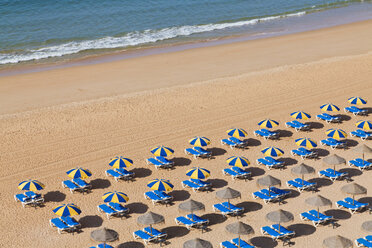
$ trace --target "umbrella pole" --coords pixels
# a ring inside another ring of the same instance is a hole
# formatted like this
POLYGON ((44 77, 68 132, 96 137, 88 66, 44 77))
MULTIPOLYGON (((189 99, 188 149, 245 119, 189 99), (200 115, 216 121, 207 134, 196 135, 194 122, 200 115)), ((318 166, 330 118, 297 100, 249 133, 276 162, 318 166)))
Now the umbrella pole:
POLYGON ((301 182, 303 186, 304 184, 304 174, 302 174, 302 182, 301 182))
POLYGON ((269 196, 271 196, 270 189, 270 185, 268 191, 269 189, 269 196))
POLYGON ((152 225, 150 223, 150 233, 152 237, 152 225))
POLYGON ((230 206, 230 202, 228 198, 228 205, 229 211, 231 209, 230 206))
POLYGON ((334 164, 334 175, 336 175, 336 169, 335 171, 336 166, 334 164))
POLYGON ((355 195, 353 193, 353 205, 355 205, 355 195))
POLYGON ((280 234, 280 228, 281 226, 279 221, 278 226, 279 227, 278 230, 280 234))
POLYGON ((191 218, 193 222, 194 220, 193 216, 194 218, 193 211, 191 211, 191 216, 193 218, 191 218))
POLYGON ((238 243, 238 247, 240 248, 241 247, 240 244, 240 236, 239 234, 239 238, 238 241, 239 239, 238 243))
POLYGON ((318 214, 317 212, 318 217, 317 215, 318 219, 319 217, 319 206, 317 209, 318 214))

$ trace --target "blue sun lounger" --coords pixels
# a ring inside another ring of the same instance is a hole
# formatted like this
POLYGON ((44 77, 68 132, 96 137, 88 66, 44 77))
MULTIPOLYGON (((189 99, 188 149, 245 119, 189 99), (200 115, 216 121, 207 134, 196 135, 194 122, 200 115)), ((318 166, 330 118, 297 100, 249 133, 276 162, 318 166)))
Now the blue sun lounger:
POLYGON ((353 137, 358 137, 362 139, 363 141, 369 139, 371 136, 372 138, 372 134, 363 130, 359 129, 358 129, 355 131, 350 132, 350 135, 353 137))
POLYGON ((103 244, 99 244, 96 246, 92 246, 89 248, 115 248, 110 245, 102 243, 103 244))
POLYGON ((64 188, 68 188, 72 194, 73 193, 76 191, 80 191, 81 189, 77 184, 70 180, 66 180, 62 182, 63 189, 64 188))
POLYGON ((321 140, 320 143, 323 146, 329 146, 333 149, 340 148, 346 148, 346 142, 336 140, 332 138, 326 138, 328 139, 321 140))
POLYGON ((235 167, 227 168, 222 170, 224 175, 229 175, 234 179, 238 178, 243 179, 248 179, 251 175, 251 173, 243 170, 241 168, 237 167, 233 166, 235 167))
POLYGON ((162 156, 156 156, 155 159, 159 161, 165 166, 173 167, 174 166, 174 162, 162 156))
POLYGON ((306 131, 310 129, 309 125, 305 124, 302 123, 296 120, 288 122, 285 123, 285 124, 287 128, 289 127, 294 128, 297 132, 300 131, 306 131))
POLYGON ((243 141, 241 141, 241 140, 234 137, 230 137, 226 139, 222 139, 221 142, 222 145, 226 145, 230 146, 231 149, 238 148, 242 148, 242 149, 246 147, 247 145, 247 143, 243 141))
POLYGON ((243 213, 244 209, 243 207, 238 207, 228 202, 225 202, 221 203, 222 205, 230 210, 234 211, 236 215, 239 215, 243 213))
POLYGON ((75 178, 71 180, 73 181, 73 182, 80 187, 81 190, 83 190, 87 191, 91 189, 92 187, 93 186, 82 179, 80 178, 75 178))
POLYGON ((318 172, 319 176, 322 177, 326 177, 333 181, 337 180, 338 179, 343 179, 347 177, 348 173, 344 172, 339 172, 334 170, 330 168, 323 170, 318 172))
POLYGON ((198 225, 198 223, 187 218, 183 216, 178 216, 180 217, 175 218, 175 221, 177 225, 185 225, 185 227, 189 230, 193 227, 197 227, 198 225))
POLYGON ((112 169, 107 170, 105 172, 106 176, 110 176, 114 178, 116 182, 117 180, 117 183, 120 179, 124 179, 125 177, 125 176, 112 169))
POLYGON ((185 149, 185 153, 188 155, 192 155, 195 159, 200 158, 211 158, 211 152, 208 151, 200 147, 195 147, 191 148, 187 148, 185 149))
POLYGON ((59 235, 60 234, 63 232, 70 232, 75 229, 73 228, 75 227, 71 227, 66 224, 59 218, 53 218, 52 220, 51 218, 49 222, 51 227, 56 227, 58 231, 59 235))
POLYGON ((348 209, 351 213, 352 214, 353 214, 358 211, 360 211, 367 208, 370 205, 367 203, 362 203, 355 200, 354 201, 354 205, 352 198, 348 197, 343 200, 337 201, 336 204, 337 208, 344 208, 348 209))
POLYGON ((314 216, 315 216, 321 219, 321 220, 327 222, 325 221, 329 221, 333 220, 333 216, 328 216, 322 213, 317 211, 318 210, 309 210, 311 211, 307 211, 314 216))
POLYGON ((212 152, 205 149, 201 147, 193 147, 193 149, 201 153, 202 155, 202 157, 211 158, 212 154, 212 152))
POLYGON ((284 162, 279 161, 271 157, 268 156, 264 158, 257 159, 257 164, 260 165, 264 165, 270 170, 272 168, 283 168, 284 166, 284 162))
POLYGON ((309 189, 311 190, 315 190, 316 184, 317 183, 313 183, 300 179, 302 178, 295 178, 297 179, 290 180, 286 182, 286 183, 288 187, 292 187, 296 188, 299 192, 303 192, 301 191, 309 189))
POLYGON ((20 202, 21 202, 22 206, 24 207, 28 205, 32 205, 33 203, 32 199, 24 194, 18 194, 14 195, 14 197, 15 201, 20 202))
MULTIPOLYGON (((245 241, 241 239, 240 240, 240 248, 255 248, 255 247, 249 244, 245 241)), ((238 248, 239 242, 239 238, 236 238, 231 240, 233 244, 234 243, 238 248)))
POLYGON ((279 199, 279 195, 272 193, 270 195, 266 194, 261 191, 257 191, 252 193, 253 198, 255 199, 259 198, 263 200, 265 204, 269 203, 270 202, 278 201, 279 199))
POLYGON ((300 147, 300 148, 292 150, 291 151, 291 155, 294 156, 299 156, 304 160, 306 158, 314 158, 318 157, 316 152, 314 152, 302 147, 300 147))
POLYGON ((173 197, 169 195, 164 192, 157 190, 152 191, 157 195, 165 202, 169 202, 174 199, 173 198, 173 197))
MULTIPOLYGON (((280 197, 284 197, 290 195, 291 191, 281 189, 274 187, 270 187, 270 190, 271 194, 274 193, 280 196, 280 197)), ((267 192, 265 191, 269 192, 268 191, 267 189, 263 189, 262 192, 267 192)))
POLYGON ((356 116, 357 115, 367 115, 368 113, 368 111, 367 110, 361 109, 355 106, 351 106, 349 107, 345 107, 344 110, 346 113, 351 113, 356 116))
POLYGON ((163 157, 157 156, 159 157, 151 158, 146 159, 146 163, 149 165, 154 165, 156 169, 162 168, 163 169, 169 169, 173 167, 174 164, 175 163, 163 157))
POLYGON ((194 179, 190 178, 189 180, 194 183, 198 185, 203 187, 205 191, 206 190, 210 190, 212 186, 212 184, 208 182, 198 179, 194 179))
POLYGON ((237 246, 231 242, 229 241, 225 241, 220 243, 220 248, 236 248, 239 246, 237 246))
POLYGON ((127 208, 123 206, 119 203, 109 202, 108 205, 110 207, 114 210, 119 214, 128 214, 129 212, 129 208, 127 208))
POLYGON ((186 181, 182 181, 182 187, 185 188, 192 188, 194 192, 196 192, 200 191, 205 190, 205 187, 197 184, 189 180, 184 180, 186 181))
POLYGON ((316 116, 317 121, 318 120, 323 120, 327 122, 328 123, 338 123, 342 120, 339 117, 330 115, 326 113, 323 113, 316 116))
POLYGON ((310 210, 312 211, 305 212, 300 214, 301 219, 304 220, 312 221, 313 225, 316 227, 320 224, 324 224, 327 222, 332 220, 334 218, 331 216, 327 216, 321 213, 317 213, 319 212, 315 210, 310 210))
POLYGON ((235 212, 231 209, 229 209, 221 204, 220 202, 219 204, 217 204, 213 205, 213 208, 214 212, 219 212, 224 216, 226 217, 228 215, 235 215, 235 212))
POLYGON ((74 229, 78 229, 81 228, 81 224, 73 218, 69 216, 63 216, 59 218, 65 223, 65 224, 74 229))
POLYGON ((275 139, 279 138, 279 134, 277 132, 273 132, 266 129, 260 129, 255 131, 254 130, 254 134, 257 138, 257 136, 260 136, 266 139, 275 139))
POLYGON ((348 161, 348 165, 350 166, 354 166, 361 170, 361 171, 365 169, 371 168, 372 164, 372 163, 369 162, 365 160, 358 158, 353 160, 348 161))
POLYGON ((372 235, 369 235, 363 238, 360 238, 356 240, 355 241, 356 246, 359 247, 372 247, 372 235))
POLYGON ((154 206, 155 205, 158 203, 165 203, 164 199, 163 199, 153 191, 149 191, 144 193, 145 199, 151 200, 154 206))
POLYGON ((114 209, 108 205, 104 204, 102 204, 97 206, 99 212, 104 212, 109 220, 111 216, 120 217, 121 217, 123 213, 118 211, 114 209))
POLYGON ((261 232, 262 234, 271 236, 272 239, 275 240, 282 238, 285 236, 284 234, 280 233, 271 227, 269 226, 263 226, 265 227, 261 227, 261 232))
POLYGON ((142 239, 146 245, 150 242, 152 241, 156 241, 157 239, 157 238, 147 233, 142 230, 138 230, 134 232, 133 231, 133 235, 134 239, 142 239))
POLYGON ((239 167, 234 166, 230 168, 237 173, 239 173, 240 177, 243 178, 249 178, 251 176, 251 172, 246 171, 239 167))
POLYGON ((279 225, 277 224, 273 224, 271 227, 279 233, 283 235, 283 236, 290 237, 294 236, 295 234, 295 232, 293 231, 291 231, 281 225, 280 224, 280 228, 279 230, 279 225))
POLYGON ((209 221, 208 219, 204 219, 194 214, 187 214, 186 217, 187 218, 190 220, 194 221, 195 222, 199 225, 206 225, 210 222, 209 221))
POLYGON ((146 227, 142 230, 145 232, 154 237, 158 239, 165 239, 167 236, 167 234, 159 231, 160 230, 158 230, 154 228, 146 227))

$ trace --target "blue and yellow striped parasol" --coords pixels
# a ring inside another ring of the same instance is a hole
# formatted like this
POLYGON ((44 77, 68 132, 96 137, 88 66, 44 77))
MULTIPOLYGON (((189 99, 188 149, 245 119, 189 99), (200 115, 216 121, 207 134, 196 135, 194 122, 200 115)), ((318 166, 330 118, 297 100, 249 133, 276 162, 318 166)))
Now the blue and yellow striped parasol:
POLYGON ((187 171, 186 175, 193 179, 204 179, 210 176, 210 171, 206 169, 199 167, 195 167, 187 171))
POLYGON ((352 97, 348 99, 348 102, 352 104, 361 105, 363 105, 367 103, 368 102, 360 97, 352 97))
POLYGON ((171 148, 163 146, 163 145, 156 147, 151 150, 151 154, 152 153, 156 156, 161 156, 166 157, 171 155, 175 152, 171 148))
POLYGON ((125 193, 116 191, 111 191, 113 192, 108 192, 103 195, 102 198, 104 201, 105 202, 123 203, 129 201, 129 198, 125 193))
POLYGON ((93 174, 87 169, 84 169, 80 167, 76 167, 76 168, 70 170, 66 172, 67 175, 72 178, 80 178, 84 179, 89 177, 93 174))
POLYGON ((78 215, 81 213, 81 209, 76 205, 72 203, 68 203, 70 204, 64 204, 60 205, 53 209, 53 212, 57 215, 66 217, 67 216, 71 216, 78 215))
POLYGON ((210 140, 208 138, 199 136, 197 136, 195 137, 190 140, 189 141, 190 144, 194 146, 201 147, 202 147, 206 146, 210 144, 210 140))
POLYGON ((41 190, 46 186, 40 182, 36 180, 28 179, 30 180, 21 181, 23 182, 19 183, 18 188, 22 190, 26 190, 30 191, 41 190))
POLYGON ((311 139, 309 138, 300 138, 295 140, 296 145, 305 147, 310 149, 316 147, 317 147, 317 143, 311 139))
POLYGON ((342 139, 347 137, 347 133, 344 130, 340 129, 328 129, 326 132, 327 136, 330 137, 334 138, 335 139, 342 139))
POLYGON ((272 128, 277 126, 280 124, 276 121, 271 119, 265 119, 261 121, 257 124, 262 128, 272 128))
POLYGON ((278 148, 273 146, 271 146, 264 148, 264 149, 260 151, 267 156, 277 157, 283 155, 284 153, 284 151, 278 148))
POLYGON ((292 118, 297 119, 302 119, 306 120, 312 117, 311 116, 311 115, 302 111, 296 111, 298 112, 294 112, 290 114, 292 118))
POLYGON ((226 161, 230 166, 243 167, 245 167, 249 165, 250 163, 248 159, 242 156, 231 156, 233 157, 229 157, 226 161))
POLYGON ((122 156, 115 156, 109 163, 109 165, 117 169, 121 168, 125 168, 129 167, 133 165, 133 160, 126 158, 122 156))
POLYGON ((360 128, 364 129, 365 130, 371 130, 372 128, 372 122, 363 120, 359 121, 356 124, 357 127, 360 128))
POLYGON ((336 112, 340 110, 339 107, 335 106, 337 105, 332 104, 328 103, 330 104, 325 104, 321 106, 320 107, 321 110, 324 111, 336 112))
POLYGON ((150 189, 154 190, 165 191, 170 191, 172 190, 174 186, 171 184, 169 180, 161 179, 156 179, 149 181, 147 185, 150 189))
POLYGON ((247 136, 248 135, 246 131, 244 129, 238 128, 233 128, 226 131, 226 133, 230 136, 238 138, 243 138, 247 136))

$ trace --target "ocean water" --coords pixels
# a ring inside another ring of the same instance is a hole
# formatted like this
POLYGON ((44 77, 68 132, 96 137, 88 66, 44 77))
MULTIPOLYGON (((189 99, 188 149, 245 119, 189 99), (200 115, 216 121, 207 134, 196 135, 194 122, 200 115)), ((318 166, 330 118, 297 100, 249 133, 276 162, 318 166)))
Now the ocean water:
MULTIPOLYGON (((353 16, 362 19, 372 18, 372 0, 232 0, 135 0, 107 0, 103 1, 93 0, 62 0, 58 1, 40 0, 0 0, 0 65, 13 64, 23 62, 38 61, 53 58, 63 58, 73 55, 75 56, 135 48, 192 41, 216 39, 227 36, 246 34, 253 36, 288 31, 288 25, 299 24, 303 23, 307 16, 314 16, 313 21, 320 20, 315 15, 322 13, 323 18, 334 14, 333 20, 343 20, 347 14, 353 12, 353 16)), ((323 23, 317 23, 326 27, 330 20, 324 19, 323 23)))

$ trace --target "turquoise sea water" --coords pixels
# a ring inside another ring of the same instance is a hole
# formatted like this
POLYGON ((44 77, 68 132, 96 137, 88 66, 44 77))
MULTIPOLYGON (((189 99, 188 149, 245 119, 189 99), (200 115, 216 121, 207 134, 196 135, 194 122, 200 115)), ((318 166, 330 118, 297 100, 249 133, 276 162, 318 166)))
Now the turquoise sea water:
POLYGON ((135 0, 107 0, 103 1, 91 0, 62 0, 58 1, 40 0, 0 0, 0 65, 51 58, 114 50, 123 50, 140 46, 153 46, 159 44, 170 44, 180 42, 213 39, 226 36, 241 34, 259 35, 280 32, 288 29, 289 23, 302 23, 303 18, 320 13, 331 14, 332 10, 343 9, 337 14, 341 21, 347 11, 353 9, 355 16, 361 16, 365 19, 371 18, 372 1, 342 0, 195 0, 135 0))

